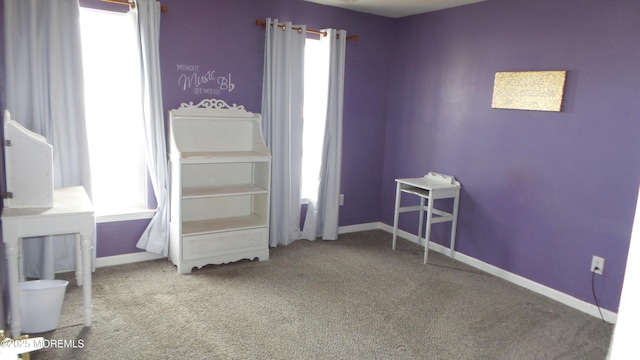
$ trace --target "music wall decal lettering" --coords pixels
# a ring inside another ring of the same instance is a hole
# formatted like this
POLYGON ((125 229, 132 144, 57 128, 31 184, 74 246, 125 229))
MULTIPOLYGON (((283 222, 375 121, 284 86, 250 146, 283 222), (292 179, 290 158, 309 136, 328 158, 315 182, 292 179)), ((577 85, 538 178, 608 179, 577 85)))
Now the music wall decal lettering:
POLYGON ((229 93, 233 91, 236 85, 232 82, 232 77, 231 73, 224 75, 217 74, 215 70, 209 69, 201 71, 199 65, 181 64, 177 64, 176 67, 179 74, 178 80, 178 84, 183 91, 193 91, 194 94, 198 95, 202 94, 209 95, 219 95, 225 92, 229 93))

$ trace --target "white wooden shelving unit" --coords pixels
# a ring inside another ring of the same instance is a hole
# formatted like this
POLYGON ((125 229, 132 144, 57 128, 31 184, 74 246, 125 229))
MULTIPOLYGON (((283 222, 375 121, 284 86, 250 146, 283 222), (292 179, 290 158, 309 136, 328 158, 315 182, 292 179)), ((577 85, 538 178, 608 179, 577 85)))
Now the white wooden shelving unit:
POLYGON ((180 108, 170 111, 170 155, 171 181, 170 259, 176 266, 180 274, 190 273, 193 267, 201 267, 208 264, 220 264, 246 259, 269 260, 268 248, 271 156, 262 136, 260 115, 246 111, 243 106, 230 106, 222 100, 209 99, 196 104, 182 104, 180 108))

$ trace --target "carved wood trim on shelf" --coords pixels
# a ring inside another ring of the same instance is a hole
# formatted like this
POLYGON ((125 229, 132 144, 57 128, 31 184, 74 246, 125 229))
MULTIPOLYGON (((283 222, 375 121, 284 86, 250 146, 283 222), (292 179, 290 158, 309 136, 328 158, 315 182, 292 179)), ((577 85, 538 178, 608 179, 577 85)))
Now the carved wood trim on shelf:
POLYGON ((193 108, 216 109, 220 109, 241 110, 245 110, 244 105, 236 105, 235 103, 231 106, 227 104, 224 100, 212 99, 205 99, 194 105, 193 102, 183 103, 180 105, 180 109, 187 108, 193 108))

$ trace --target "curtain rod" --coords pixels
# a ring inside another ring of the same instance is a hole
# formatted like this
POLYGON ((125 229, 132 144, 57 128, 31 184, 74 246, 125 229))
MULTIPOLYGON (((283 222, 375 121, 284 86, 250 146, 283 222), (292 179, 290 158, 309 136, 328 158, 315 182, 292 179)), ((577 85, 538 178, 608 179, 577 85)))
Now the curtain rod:
MULTIPOLYGON (((100 0, 100 1, 118 4, 125 5, 127 5, 133 8, 135 8, 135 2, 130 2, 126 0, 100 0)), ((168 7, 166 6, 161 6, 161 11, 165 13, 168 12, 168 7)))
MULTIPOLYGON (((306 32, 324 36, 327 36, 327 32, 324 31, 312 30, 307 29, 306 32)), ((266 28, 266 22, 259 19, 257 20, 256 21, 256 25, 263 27, 261 28, 266 28)), ((360 38, 356 35, 351 35, 353 36, 347 36, 346 40, 352 40, 356 41, 360 38)), ((298 28, 294 27, 292 29, 300 31, 302 31, 302 28, 298 28)), ((277 26, 284 29, 286 25, 279 25, 277 26)))

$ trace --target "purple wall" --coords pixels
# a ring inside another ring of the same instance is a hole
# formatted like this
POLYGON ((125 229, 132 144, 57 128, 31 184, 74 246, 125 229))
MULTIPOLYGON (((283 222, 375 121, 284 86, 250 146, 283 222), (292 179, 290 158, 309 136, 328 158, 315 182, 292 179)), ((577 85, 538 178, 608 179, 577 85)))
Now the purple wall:
MULTIPOLYGON (((606 258, 604 275, 597 277, 596 288, 600 304, 611 311, 617 311, 640 176, 640 102, 637 97, 640 80, 640 3, 626 0, 601 1, 593 0, 489 0, 477 4, 400 19, 397 31, 398 46, 394 66, 394 80, 389 96, 381 214, 384 223, 393 224, 394 179, 400 177, 418 177, 430 170, 452 174, 463 184, 456 249, 460 252, 588 302, 592 303, 590 263, 593 254, 606 258), (546 112, 491 109, 494 74, 498 71, 522 71, 527 70, 568 70, 563 112, 546 112)), ((411 231, 418 225, 413 219, 404 219, 401 228, 411 231)), ((443 226, 434 233, 439 243, 448 236, 443 226)))
POLYGON ((104 257, 139 252, 143 251, 135 247, 136 243, 148 225, 149 220, 134 220, 132 221, 126 221, 106 223, 97 223, 96 226, 97 239, 96 244, 96 257, 104 257))

